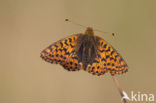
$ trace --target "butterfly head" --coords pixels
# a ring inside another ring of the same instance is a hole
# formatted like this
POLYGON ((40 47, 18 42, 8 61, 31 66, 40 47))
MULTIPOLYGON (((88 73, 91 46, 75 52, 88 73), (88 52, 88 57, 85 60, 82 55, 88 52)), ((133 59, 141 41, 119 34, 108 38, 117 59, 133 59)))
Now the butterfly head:
POLYGON ((87 27, 86 32, 85 30, 85 35, 92 36, 94 36, 94 33, 92 27, 87 27))

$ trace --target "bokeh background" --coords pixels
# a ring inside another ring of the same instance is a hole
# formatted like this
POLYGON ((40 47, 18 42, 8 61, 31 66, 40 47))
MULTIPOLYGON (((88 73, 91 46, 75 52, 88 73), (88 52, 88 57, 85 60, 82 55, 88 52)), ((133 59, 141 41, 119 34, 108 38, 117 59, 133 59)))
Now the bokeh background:
POLYGON ((0 103, 121 103, 121 98, 112 78, 108 73, 100 77, 94 76, 84 71, 74 72, 68 72, 59 65, 51 64, 44 62, 40 57, 40 52, 50 44, 60 39, 68 36, 74 33, 83 33, 86 28, 78 26, 68 22, 65 22, 64 19, 67 18, 85 26, 92 26, 92 27, 103 31, 116 32, 117 35, 113 38, 110 34, 106 34, 94 31, 96 34, 102 37, 116 48, 127 62, 129 66, 129 72, 123 75, 116 76, 122 88, 129 96, 131 91, 145 93, 151 93, 156 95, 156 53, 156 11, 156 0, 0 0, 0 103))

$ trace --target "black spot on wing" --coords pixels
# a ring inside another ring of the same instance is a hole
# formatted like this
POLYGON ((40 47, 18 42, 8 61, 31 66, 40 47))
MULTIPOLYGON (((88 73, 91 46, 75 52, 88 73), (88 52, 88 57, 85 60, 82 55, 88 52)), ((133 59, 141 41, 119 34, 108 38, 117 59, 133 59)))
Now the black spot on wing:
POLYGON ((60 41, 61 49, 63 47, 63 43, 61 42, 60 41))
POLYGON ((64 43, 68 46, 67 40, 66 39, 64 43))
POLYGON ((101 61, 105 61, 106 63, 106 59, 104 58, 102 58, 101 61))
POLYGON ((69 56, 70 54, 71 53, 67 52, 64 54, 69 56))
POLYGON ((54 46, 57 48, 59 47, 55 44, 54 46))
POLYGON ((73 39, 69 38, 69 42, 72 42, 72 40, 73 39))
POLYGON ((60 49, 58 50, 62 52, 63 50, 64 49, 60 49))
POLYGON ((109 48, 105 51, 108 52, 110 51, 110 47, 107 47, 109 48))
POLYGON ((78 57, 72 57, 72 59, 74 59, 78 60, 78 57))
POLYGON ((66 52, 68 50, 65 48, 62 49, 66 52))
POLYGON ((107 46, 107 44, 103 44, 105 45, 102 47, 106 48, 107 46))
POLYGON ((71 48, 73 48, 75 47, 71 44, 70 43, 71 48))
POLYGON ((60 55, 61 58, 63 58, 63 55, 60 55))
POLYGON ((114 51, 111 51, 111 55, 113 55, 114 51))
POLYGON ((99 50, 100 52, 104 52, 106 50, 102 49, 104 50, 99 50))
POLYGON ((110 56, 111 55, 106 55, 106 59, 108 59, 110 56))

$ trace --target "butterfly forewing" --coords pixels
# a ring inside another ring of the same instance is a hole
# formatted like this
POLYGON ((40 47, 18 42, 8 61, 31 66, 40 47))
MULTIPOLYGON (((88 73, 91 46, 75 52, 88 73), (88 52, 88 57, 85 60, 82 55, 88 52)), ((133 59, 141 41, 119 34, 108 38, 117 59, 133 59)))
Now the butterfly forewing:
POLYGON ((52 63, 56 63, 57 65, 57 63, 61 65, 66 69, 69 71, 75 71, 80 69, 81 67, 80 68, 80 63, 78 61, 78 56, 76 55, 76 51, 75 49, 77 48, 75 48, 77 44, 77 40, 80 34, 76 34, 71 36, 70 36, 59 41, 54 43, 54 44, 51 45, 41 52, 41 58, 48 62, 52 63))

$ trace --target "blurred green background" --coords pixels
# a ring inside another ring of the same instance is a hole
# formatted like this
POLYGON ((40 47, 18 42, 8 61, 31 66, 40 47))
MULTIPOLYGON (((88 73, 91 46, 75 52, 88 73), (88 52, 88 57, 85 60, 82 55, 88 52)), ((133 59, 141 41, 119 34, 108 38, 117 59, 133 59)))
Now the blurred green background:
POLYGON ((95 31, 96 34, 102 37, 116 48, 127 62, 129 66, 129 72, 123 75, 116 76, 118 79, 122 88, 129 95, 132 90, 137 93, 138 91, 142 93, 151 93, 156 95, 156 66, 155 68, 156 60, 156 19, 156 0, 43 0, 0 0, 0 49, 1 47, 0 56, 0 103, 121 103, 121 98, 110 74, 108 73, 100 77, 94 76, 84 71, 74 72, 68 72, 59 65, 51 64, 44 62, 40 57, 40 52, 50 44, 60 39, 68 36, 74 33, 83 33, 87 29, 64 21, 66 17, 80 24, 87 26, 92 26, 92 27, 103 31, 116 32, 117 34, 114 39, 111 35, 101 33, 95 31))

